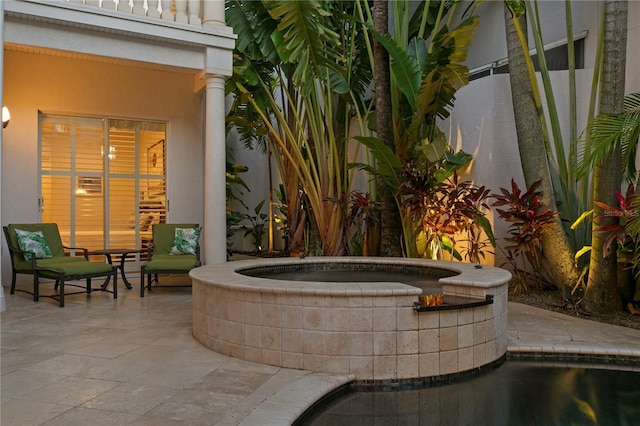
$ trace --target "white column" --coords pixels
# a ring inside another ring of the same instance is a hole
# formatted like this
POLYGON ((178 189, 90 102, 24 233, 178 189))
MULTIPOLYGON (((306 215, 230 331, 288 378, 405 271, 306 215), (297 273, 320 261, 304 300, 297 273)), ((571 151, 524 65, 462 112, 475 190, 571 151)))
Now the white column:
POLYGON ((208 0, 204 1, 203 20, 203 27, 212 27, 220 25, 225 26, 225 0, 208 0))
POLYGON ((225 113, 225 76, 214 74, 203 74, 206 84, 205 136, 204 211, 204 264, 226 263, 226 186, 225 113))

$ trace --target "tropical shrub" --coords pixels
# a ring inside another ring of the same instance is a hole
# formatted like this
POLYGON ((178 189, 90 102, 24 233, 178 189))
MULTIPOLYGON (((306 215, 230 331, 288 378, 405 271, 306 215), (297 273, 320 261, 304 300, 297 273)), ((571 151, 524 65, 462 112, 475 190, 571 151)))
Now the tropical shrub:
POLYGON ((437 120, 448 117, 455 100, 456 91, 468 83, 469 70, 464 63, 478 24, 478 16, 471 16, 480 2, 475 3, 463 14, 460 22, 455 25, 453 19, 459 1, 420 2, 416 3, 405 0, 389 2, 394 21, 390 34, 380 34, 370 29, 373 36, 387 50, 390 60, 390 86, 393 134, 393 142, 381 141, 373 137, 355 138, 367 147, 377 162, 368 170, 381 176, 382 187, 377 190, 376 195, 389 190, 394 196, 402 223, 405 255, 411 257, 419 256, 417 247, 419 236, 412 217, 404 208, 399 188, 404 176, 400 173, 404 164, 410 160, 423 175, 434 171, 443 175, 433 177, 442 183, 454 170, 441 167, 445 164, 458 168, 469 162, 472 157, 462 152, 454 153, 444 134, 437 126, 437 120))
POLYGON ((618 263, 623 273, 632 272, 627 275, 618 273, 618 288, 624 299, 632 300, 632 281, 640 277, 637 260, 639 256, 638 251, 640 244, 640 235, 635 230, 637 220, 636 216, 640 213, 636 199, 638 198, 633 185, 629 185, 625 194, 617 192, 618 207, 614 207, 598 201, 594 201, 603 211, 603 216, 619 218, 616 223, 600 225, 595 231, 606 235, 603 251, 603 256, 607 256, 615 249, 618 263))
POLYGON ((243 194, 242 189, 249 190, 245 181, 239 175, 248 171, 247 167, 242 165, 236 164, 230 161, 230 156, 227 154, 226 169, 226 235, 227 257, 231 256, 231 249, 233 237, 238 230, 240 225, 244 218, 243 214, 237 210, 233 210, 232 205, 234 201, 238 202, 246 208, 241 198, 243 194))
MULTIPOLYGON (((630 261, 634 275, 637 281, 640 282, 640 197, 637 196, 629 203, 628 218, 626 225, 626 230, 628 234, 633 242, 632 250, 632 254, 630 261)), ((640 288, 635 290, 639 293, 635 298, 639 298, 640 294, 640 288)))
MULTIPOLYGON (((227 21, 239 35, 236 49, 234 75, 227 85, 229 94, 234 92, 237 112, 250 111, 259 118, 275 156, 286 193, 291 254, 295 256, 305 240, 304 234, 311 224, 318 237, 321 253, 328 255, 344 255, 346 197, 351 191, 351 172, 347 170, 348 156, 347 144, 349 127, 354 116, 358 122, 361 133, 365 134, 370 101, 365 100, 365 90, 373 77, 360 21, 353 19, 355 3, 334 1, 228 1, 227 21)), ((248 137, 253 137, 252 131, 246 131, 248 137)))
POLYGON ((257 204, 252 213, 244 214, 242 215, 243 219, 249 222, 251 226, 245 226, 245 237, 251 235, 255 248, 256 252, 260 253, 263 249, 262 242, 266 231, 265 228, 268 215, 261 212, 263 206, 266 200, 263 200, 257 204))
POLYGON ((509 224, 508 237, 504 238, 508 245, 501 248, 506 260, 500 266, 509 265, 515 276, 516 291, 526 291, 533 287, 542 288, 549 285, 549 271, 542 250, 542 235, 557 214, 544 206, 540 200, 541 192, 537 190, 541 183, 540 179, 533 183, 524 194, 512 178, 511 183, 511 189, 500 188, 501 194, 492 194, 496 201, 491 204, 495 207, 507 207, 495 209, 501 218, 509 224))
MULTIPOLYGON (((360 0, 352 2, 332 1, 249 1, 227 0, 226 20, 239 35, 236 48, 234 74, 227 84, 227 92, 235 95, 229 123, 239 127, 242 138, 265 140, 275 155, 287 198, 290 247, 293 256, 308 237, 303 235, 308 230, 317 234, 322 254, 339 255, 350 251, 349 196, 354 169, 347 166, 357 158, 358 150, 346 150, 351 128, 355 123, 359 135, 366 138, 373 134, 373 102, 368 91, 373 77, 373 37, 384 46, 390 57, 394 137, 392 153, 401 165, 395 168, 396 177, 404 161, 411 158, 424 172, 453 158, 468 163, 470 156, 454 154, 435 121, 447 117, 455 99, 455 92, 468 82, 468 69, 463 63, 478 24, 478 18, 465 13, 460 23, 453 25, 457 1, 415 2, 404 0, 390 2, 393 12, 393 35, 373 32, 371 3, 360 0)), ((407 214, 402 212, 406 255, 416 256, 416 235, 407 214)), ((377 204, 381 191, 371 178, 369 192, 377 204)), ((400 205, 397 180, 393 186, 384 188, 393 192, 398 209, 400 205)), ((373 171, 381 165, 372 162, 368 164, 373 171)), ((468 9, 473 12, 480 1, 468 9)))
POLYGON ((348 254, 353 255, 365 256, 377 253, 379 244, 377 228, 379 225, 378 205, 372 199, 370 194, 357 191, 353 191, 350 195, 348 214, 346 223, 347 235, 346 233, 348 254))
POLYGON ((459 182, 457 173, 443 181, 434 180, 435 172, 423 174, 410 161, 401 172, 406 177, 400 187, 403 205, 420 231, 418 239, 418 251, 424 258, 441 259, 444 251, 449 252, 453 258, 478 263, 485 257, 485 249, 495 244, 491 226, 484 213, 489 209, 487 202, 490 191, 483 187, 479 187, 468 181, 459 182), (456 237, 461 234, 465 237, 466 247, 461 254, 456 247, 456 237))

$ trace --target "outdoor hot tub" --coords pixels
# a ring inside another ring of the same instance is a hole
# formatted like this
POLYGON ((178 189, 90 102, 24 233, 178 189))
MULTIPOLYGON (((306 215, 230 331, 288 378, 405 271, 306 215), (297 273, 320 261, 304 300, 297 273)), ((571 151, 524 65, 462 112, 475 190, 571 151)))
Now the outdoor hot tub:
POLYGON ((409 380, 445 377, 475 370, 503 359, 507 349, 507 284, 512 275, 503 269, 466 263, 397 258, 347 257, 311 257, 303 259, 292 258, 243 260, 195 268, 190 274, 193 285, 193 335, 199 342, 218 353, 250 361, 288 368, 339 374, 352 374, 357 381, 399 382, 409 380), (431 306, 426 296, 436 296, 439 302, 431 306), (332 271, 339 271, 340 279, 332 278, 332 271), (358 273, 363 273, 364 279, 358 279, 358 273))

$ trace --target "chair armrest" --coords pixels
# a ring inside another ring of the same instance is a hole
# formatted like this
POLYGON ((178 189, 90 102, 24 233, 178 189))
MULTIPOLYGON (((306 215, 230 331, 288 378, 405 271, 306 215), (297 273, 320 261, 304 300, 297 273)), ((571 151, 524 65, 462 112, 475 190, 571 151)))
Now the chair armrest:
MULTIPOLYGON (((31 259, 32 267, 35 268, 36 264, 36 256, 34 252, 30 251, 24 251, 19 248, 17 248, 9 243, 8 241, 8 245, 10 249, 10 251, 21 254, 25 257, 26 260, 25 254, 29 254, 31 259)), ((13 263, 13 258, 11 255, 11 260, 13 263)))
POLYGON ((63 248, 67 250, 81 250, 83 253, 84 258, 89 261, 88 256, 88 249, 79 247, 74 247, 64 246, 63 244, 63 248))

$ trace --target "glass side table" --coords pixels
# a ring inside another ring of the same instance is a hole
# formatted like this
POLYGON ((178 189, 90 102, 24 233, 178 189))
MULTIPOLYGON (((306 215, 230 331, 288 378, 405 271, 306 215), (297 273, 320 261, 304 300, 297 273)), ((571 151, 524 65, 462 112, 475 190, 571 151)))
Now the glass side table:
MULTIPOLYGON (((122 248, 120 249, 115 248, 113 249, 108 249, 96 250, 89 253, 91 255, 104 255, 106 258, 109 264, 113 264, 112 255, 120 255, 120 264, 115 267, 120 270, 120 274, 123 281, 128 289, 131 289, 132 287, 131 283, 127 280, 124 267, 126 259, 130 253, 131 254, 140 253, 141 251, 137 249, 122 248)), ((108 285, 109 281, 108 279, 103 285, 104 286, 108 285)))

